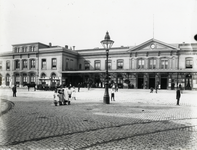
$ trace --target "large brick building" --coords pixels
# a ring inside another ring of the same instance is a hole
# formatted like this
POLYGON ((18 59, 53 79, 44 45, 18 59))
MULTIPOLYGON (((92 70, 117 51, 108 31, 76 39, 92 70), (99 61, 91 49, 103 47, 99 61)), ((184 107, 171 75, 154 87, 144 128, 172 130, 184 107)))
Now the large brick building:
MULTIPOLYGON (((52 44, 47 45, 40 43, 28 43, 26 44, 19 44, 13 45, 13 50, 9 53, 4 53, 0 54, 0 86, 11 86, 15 84, 19 86, 27 85, 25 83, 34 83, 40 85, 46 85, 50 87, 58 85, 76 85, 80 83, 85 86, 88 84, 94 87, 104 87, 106 53, 104 49, 102 48, 75 50, 75 47, 69 48, 68 47, 52 46, 52 44)), ((162 89, 172 89, 177 87, 180 83, 185 90, 197 89, 197 43, 168 44, 155 39, 151 39, 139 45, 130 47, 115 47, 109 50, 109 55, 108 66, 110 77, 110 83, 117 83, 119 87, 130 88, 139 88, 137 89, 155 87, 158 83, 162 89)))

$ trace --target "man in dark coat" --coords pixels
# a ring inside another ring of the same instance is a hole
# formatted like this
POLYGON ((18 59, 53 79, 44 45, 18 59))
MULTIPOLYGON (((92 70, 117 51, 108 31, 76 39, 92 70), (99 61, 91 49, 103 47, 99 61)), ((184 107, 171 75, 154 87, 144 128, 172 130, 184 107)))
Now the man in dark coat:
POLYGON ((17 93, 16 85, 14 85, 14 87, 12 89, 13 93, 13 97, 16 97, 16 91, 17 93))
POLYGON ((181 94, 179 87, 176 92, 177 105, 179 105, 179 101, 181 96, 181 94))

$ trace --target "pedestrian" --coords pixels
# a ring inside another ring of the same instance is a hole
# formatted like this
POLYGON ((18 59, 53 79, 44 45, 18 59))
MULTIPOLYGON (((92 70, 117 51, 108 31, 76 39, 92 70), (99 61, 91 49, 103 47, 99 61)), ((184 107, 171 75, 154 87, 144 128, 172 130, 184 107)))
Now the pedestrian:
POLYGON ((177 105, 179 105, 181 94, 179 87, 176 92, 177 105))
POLYGON ((150 93, 153 93, 153 87, 150 88, 150 93))
POLYGON ((63 98, 64 95, 63 94, 64 92, 62 88, 61 87, 58 91, 59 99, 59 105, 65 104, 64 103, 64 96, 63 98))
POLYGON ((180 84, 179 83, 179 88, 181 93, 183 93, 182 89, 182 85, 180 84))
POLYGON ((75 101, 76 99, 76 90, 74 85, 73 88, 72 93, 72 97, 75 101))
POLYGON ((16 97, 17 87, 16 89, 16 84, 15 84, 12 89, 13 93, 13 97, 16 97))
POLYGON ((72 97, 72 91, 70 86, 69 86, 67 91, 68 95, 68 101, 69 99, 69 102, 72 97))
POLYGON ((78 84, 78 92, 80 92, 80 88, 81 84, 79 82, 78 84))
POLYGON ((118 92, 118 84, 115 84, 115 92, 118 92))
POLYGON ((68 105, 66 104, 67 102, 69 106, 70 104, 70 103, 68 95, 68 91, 66 87, 64 87, 64 105, 68 105))
POLYGON ((57 105, 59 101, 59 94, 57 93, 57 89, 55 89, 53 96, 55 106, 57 106, 57 105))
POLYGON ((158 87, 158 83, 155 88, 155 92, 157 93, 158 87))
POLYGON ((112 86, 111 91, 111 101, 115 101, 115 86, 112 86))

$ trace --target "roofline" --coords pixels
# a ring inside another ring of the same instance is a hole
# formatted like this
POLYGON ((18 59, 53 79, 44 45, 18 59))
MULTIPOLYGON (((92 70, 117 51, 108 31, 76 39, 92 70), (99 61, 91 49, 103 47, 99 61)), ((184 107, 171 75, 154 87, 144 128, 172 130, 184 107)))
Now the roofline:
POLYGON ((166 45, 170 47, 175 49, 180 50, 180 48, 173 46, 169 44, 163 42, 155 39, 153 38, 140 44, 134 47, 128 49, 130 50, 128 50, 129 52, 134 50, 142 46, 143 45, 144 45, 150 42, 156 42, 160 43, 164 45, 166 45))

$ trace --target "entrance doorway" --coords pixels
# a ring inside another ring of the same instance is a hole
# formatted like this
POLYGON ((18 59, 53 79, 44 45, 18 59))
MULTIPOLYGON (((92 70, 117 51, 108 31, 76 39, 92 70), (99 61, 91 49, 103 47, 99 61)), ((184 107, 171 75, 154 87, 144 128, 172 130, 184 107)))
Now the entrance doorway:
POLYGON ((167 78, 161 78, 161 89, 167 89, 167 78))
POLYGON ((149 90, 152 86, 152 88, 155 88, 155 78, 149 78, 149 90))
POLYGON ((189 74, 187 74, 185 80, 185 89, 187 90, 191 90, 192 88, 192 76, 189 74))
POLYGON ((144 84, 143 86, 144 80, 144 79, 140 77, 138 79, 138 89, 143 89, 143 88, 144 84))

